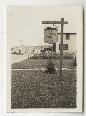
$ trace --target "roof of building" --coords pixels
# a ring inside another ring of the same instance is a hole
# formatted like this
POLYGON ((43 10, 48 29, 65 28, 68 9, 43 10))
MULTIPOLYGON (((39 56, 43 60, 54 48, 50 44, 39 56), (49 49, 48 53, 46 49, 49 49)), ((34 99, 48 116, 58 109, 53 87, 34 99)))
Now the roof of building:
MULTIPOLYGON (((67 33, 62 33, 64 34, 77 34, 77 33, 65 32, 67 33)), ((61 33, 57 33, 60 34, 61 34, 61 33)))

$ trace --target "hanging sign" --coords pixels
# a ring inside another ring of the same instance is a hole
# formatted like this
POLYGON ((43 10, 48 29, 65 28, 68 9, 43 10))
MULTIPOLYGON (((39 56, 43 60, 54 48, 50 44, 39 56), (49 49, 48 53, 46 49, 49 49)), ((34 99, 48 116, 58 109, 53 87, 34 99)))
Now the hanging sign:
POLYGON ((52 28, 46 28, 48 29, 44 29, 44 42, 46 43, 53 44, 51 43, 56 43, 58 40, 58 29, 52 28))

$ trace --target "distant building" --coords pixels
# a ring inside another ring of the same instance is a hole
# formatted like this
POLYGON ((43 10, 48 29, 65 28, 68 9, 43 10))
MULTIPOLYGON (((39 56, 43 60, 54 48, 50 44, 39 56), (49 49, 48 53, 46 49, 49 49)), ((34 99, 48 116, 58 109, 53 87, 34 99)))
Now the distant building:
MULTIPOLYGON (((61 44, 60 46, 61 42, 61 33, 58 33, 58 29, 49 27, 48 26, 45 30, 44 28, 44 42, 49 44, 52 45, 53 45, 53 49, 52 52, 60 53, 60 48, 61 44)), ((73 53, 74 52, 75 53, 77 49, 76 47, 77 35, 76 33, 63 33, 63 53, 73 53)))
MULTIPOLYGON (((76 41, 77 43, 77 34, 75 33, 64 33, 63 36, 63 53, 75 53, 77 50, 76 41)), ((58 33, 58 40, 56 44, 56 53, 60 53, 60 45, 61 35, 62 34, 58 33)))
POLYGON ((29 57, 34 55, 37 54, 41 54, 43 50, 44 52, 52 49, 51 48, 52 45, 48 45, 40 46, 28 46, 22 45, 17 47, 11 48, 11 54, 21 54, 19 55, 28 54, 29 56, 29 57))

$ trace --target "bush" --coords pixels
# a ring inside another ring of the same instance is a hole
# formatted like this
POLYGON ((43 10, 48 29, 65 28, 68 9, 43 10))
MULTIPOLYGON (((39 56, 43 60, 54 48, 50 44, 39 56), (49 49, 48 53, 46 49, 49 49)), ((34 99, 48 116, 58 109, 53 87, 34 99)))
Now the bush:
POLYGON ((54 74, 55 74, 56 70, 54 66, 54 65, 51 60, 48 60, 47 63, 47 68, 45 72, 45 73, 54 74))
MULTIPOLYGON (((32 57, 30 58, 35 59, 60 59, 60 54, 58 53, 50 53, 46 54, 36 54, 32 57)), ((67 54, 63 54, 63 59, 73 59, 73 54, 65 53, 67 54)))
POLYGON ((65 53, 64 55, 63 53, 63 58, 66 59, 73 59, 73 54, 65 53))
POLYGON ((78 65, 77 64, 76 57, 75 58, 72 62, 72 66, 74 67, 78 65))

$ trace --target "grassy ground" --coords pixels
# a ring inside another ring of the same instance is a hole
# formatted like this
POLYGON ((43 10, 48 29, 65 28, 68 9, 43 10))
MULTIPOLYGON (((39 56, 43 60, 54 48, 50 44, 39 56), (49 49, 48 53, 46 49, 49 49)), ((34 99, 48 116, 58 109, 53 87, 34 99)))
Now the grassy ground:
POLYGON ((11 60, 12 64, 18 62, 19 62, 28 58, 28 55, 26 54, 23 55, 11 54, 11 60))
MULTIPOLYGON (((76 108, 76 71, 73 70, 69 71, 64 70, 63 73, 62 81, 59 81, 59 79, 58 72, 57 72, 54 74, 47 74, 43 71, 37 71, 21 70, 23 71, 18 70, 16 71, 12 70, 11 77, 11 107, 14 108, 76 108)), ((29 62, 28 64, 24 64, 25 69, 26 68, 29 67, 29 62)), ((22 68, 22 65, 18 64, 16 68, 22 68)), ((34 66, 34 64, 31 60, 31 66, 34 66)), ((41 64, 38 62, 35 64, 44 65, 44 61, 43 64, 41 64)), ((15 65, 11 67, 14 68, 15 66, 15 65)), ((25 63, 26 61, 27 60, 23 61, 25 63)))
MULTIPOLYGON (((47 62, 49 59, 25 59, 27 60, 23 60, 23 61, 12 64, 12 67, 10 68, 15 69, 22 69, 35 68, 40 68, 38 67, 42 68, 46 68, 47 62)), ((73 60, 69 59, 64 59, 63 62, 63 67, 69 67, 70 69, 71 65, 71 64, 73 60)), ((61 62, 57 59, 52 59, 53 64, 54 62, 55 67, 59 68, 57 67, 59 67, 59 62, 61 62)))

